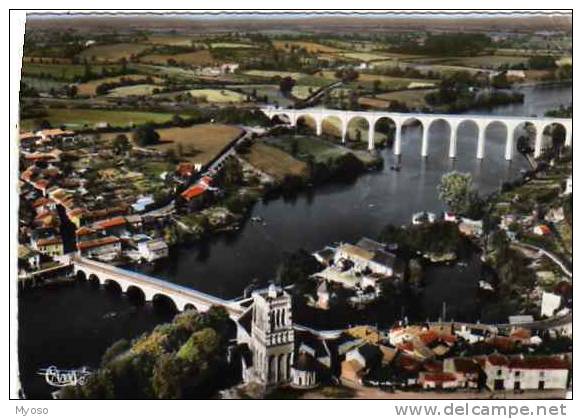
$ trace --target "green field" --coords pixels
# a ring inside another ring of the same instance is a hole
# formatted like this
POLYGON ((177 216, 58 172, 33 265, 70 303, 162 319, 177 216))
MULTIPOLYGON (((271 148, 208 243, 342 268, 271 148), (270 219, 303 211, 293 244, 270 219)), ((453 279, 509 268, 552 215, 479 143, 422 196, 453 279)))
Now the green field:
MULTIPOLYGON (((163 113, 132 111, 97 110, 89 109, 49 109, 48 116, 41 118, 48 120, 52 126, 65 126, 73 129, 88 128, 94 128, 96 125, 106 123, 113 127, 130 127, 134 125, 140 125, 148 122, 161 123, 169 121, 174 115, 170 113, 163 113)), ((38 119, 25 119, 21 121, 21 130, 27 130, 34 129, 37 125, 38 119)))
POLYGON ((112 89, 108 94, 108 96, 113 97, 118 97, 141 96, 148 96, 154 94, 154 91, 159 90, 160 86, 153 85, 149 84, 138 84, 140 85, 124 86, 112 89))
POLYGON ((330 159, 335 159, 349 152, 348 150, 313 136, 296 136, 292 137, 282 136, 268 139, 266 143, 279 148, 290 154, 292 154, 293 147, 296 147, 297 156, 313 156, 316 162, 326 162, 330 159))
POLYGON ((212 103, 236 103, 244 101, 246 98, 246 96, 238 92, 233 91, 224 89, 219 90, 217 89, 194 89, 188 91, 192 97, 201 98, 206 98, 206 101, 212 103))
POLYGON ((240 43, 218 42, 217 43, 213 43, 209 46, 214 49, 225 49, 240 48, 249 49, 256 48, 256 46, 251 44, 240 43))
MULTIPOLYGON (((63 64, 38 64, 24 63, 22 67, 22 75, 29 77, 41 77, 48 76, 59 80, 68 81, 74 81, 85 74, 87 68, 83 65, 63 64)), ((91 72, 95 74, 100 74, 105 68, 109 71, 118 71, 121 67, 118 65, 91 65, 90 68, 91 72)))

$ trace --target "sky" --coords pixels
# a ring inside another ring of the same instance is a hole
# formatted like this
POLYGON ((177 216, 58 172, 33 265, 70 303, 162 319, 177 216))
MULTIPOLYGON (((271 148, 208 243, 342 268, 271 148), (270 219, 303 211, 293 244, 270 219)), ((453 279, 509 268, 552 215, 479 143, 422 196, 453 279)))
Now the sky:
MULTIPOLYGON (((407 18, 439 18, 461 16, 465 18, 472 17, 481 18, 485 16, 496 17, 502 16, 506 17, 554 15, 571 16, 571 11, 567 10, 545 11, 534 10, 530 11, 490 10, 477 11, 473 10, 465 11, 432 11, 403 10, 399 11, 376 11, 362 12, 338 11, 334 12, 320 11, 311 11, 307 12, 297 11, 260 11, 252 14, 247 11, 225 11, 193 12, 189 11, 177 12, 160 11, 143 13, 144 16, 152 15, 172 17, 181 16, 186 18, 211 20, 216 19, 270 19, 274 18, 281 19, 292 19, 313 17, 315 15, 322 17, 339 16, 343 15, 353 17, 357 15, 364 18, 396 17, 407 18)), ((109 11, 101 12, 97 11, 92 13, 88 12, 59 14, 53 13, 46 14, 30 13, 29 16, 38 18, 71 17, 103 15, 113 15, 117 13, 121 13, 125 15, 134 16, 138 13, 128 13, 109 11)))

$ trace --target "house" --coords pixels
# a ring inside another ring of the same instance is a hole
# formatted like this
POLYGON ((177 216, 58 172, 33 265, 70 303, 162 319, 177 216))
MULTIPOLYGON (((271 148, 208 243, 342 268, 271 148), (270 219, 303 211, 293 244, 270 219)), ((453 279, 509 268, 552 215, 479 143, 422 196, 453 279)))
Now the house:
POLYGON ((191 186, 184 191, 180 195, 186 203, 190 210, 199 209, 207 205, 211 198, 210 190, 212 182, 212 178, 208 176, 204 176, 195 184, 191 186))
POLYGON ((555 313, 561 306, 562 300, 561 296, 553 293, 547 292, 543 292, 542 295, 541 312, 541 316, 552 317, 555 313))
POLYGON ((365 343, 358 347, 353 349, 346 353, 346 360, 356 360, 367 368, 372 368, 380 364, 383 357, 383 355, 378 346, 369 343, 365 343))
POLYGON ((461 222, 459 224, 459 231, 463 234, 469 237, 478 237, 482 236, 483 232, 483 222, 480 220, 474 220, 467 218, 461 218, 461 222))
POLYGON ((110 259, 121 255, 121 240, 113 235, 90 240, 86 240, 78 243, 77 246, 78 251, 81 255, 89 257, 97 257, 110 259))
POLYGON ((457 215, 449 211, 445 211, 447 212, 444 212, 443 217, 444 221, 449 222, 457 222, 458 220, 457 215))
POLYGON ((24 245, 19 245, 18 250, 18 265, 19 271, 25 272, 29 272, 37 270, 40 268, 41 256, 39 252, 32 249, 28 246, 24 245))
POLYGON ((135 203, 131 205, 134 212, 141 212, 145 211, 147 207, 155 202, 152 196, 148 195, 149 196, 142 196, 137 199, 135 203))
POLYGON ((335 249, 334 249, 330 247, 325 247, 324 249, 317 251, 312 254, 318 262, 324 265, 325 266, 330 266, 333 262, 335 253, 335 249))
POLYGON ((355 359, 350 360, 346 360, 341 363, 341 380, 349 382, 355 384, 362 384, 362 380, 365 375, 366 371, 365 366, 355 359))
POLYGON ((94 230, 103 232, 109 234, 114 234, 118 235, 122 234, 127 233, 127 222, 124 216, 117 216, 115 217, 98 221, 93 223, 92 227, 94 230))
POLYGON ((421 211, 414 214, 413 213, 412 220, 412 224, 414 225, 418 225, 428 223, 434 223, 436 219, 436 215, 434 213, 430 212, 421 211))
POLYGON ((58 139, 68 139, 74 137, 75 133, 72 131, 67 130, 63 130, 59 128, 51 129, 46 129, 38 131, 34 134, 40 138, 42 142, 49 142, 58 139))
POLYGON ((443 361, 443 372, 453 374, 456 376, 456 380, 458 387, 475 389, 479 387, 479 383, 482 372, 478 363, 474 359, 468 358, 457 357, 453 358, 448 358, 443 361))
POLYGON ((462 382, 456 374, 445 372, 428 372, 424 371, 419 373, 418 380, 423 389, 452 389, 462 387, 464 383, 462 382))
POLYGON ((159 259, 167 257, 169 252, 168 250, 168 246, 164 240, 160 238, 156 239, 151 239, 147 238, 147 239, 139 241, 137 245, 141 257, 149 262, 159 259))
POLYGON ((49 237, 51 238, 39 239, 34 242, 33 248, 41 253, 51 256, 59 256, 64 254, 64 247, 62 239, 59 237, 49 237))
POLYGON ((546 236, 551 235, 552 232, 549 226, 545 224, 537 224, 533 229, 533 233, 539 236, 546 236))
POLYGON ((561 356, 549 356, 529 357, 521 355, 513 356, 505 356, 497 354, 493 354, 486 357, 480 361, 486 376, 486 385, 491 390, 535 390, 564 389, 568 388, 570 364, 566 358, 561 356))
POLYGON ((552 208, 544 217, 546 221, 554 223, 558 223, 564 220, 565 219, 563 207, 559 207, 557 208, 552 208))
POLYGON ((524 70, 507 70, 506 72, 506 76, 508 80, 513 81, 521 81, 525 79, 526 77, 524 70))
POLYGON ((56 209, 56 204, 51 200, 46 197, 43 196, 35 200, 32 204, 32 206, 38 215, 39 214, 47 212, 50 212, 56 209))
POLYGON ((353 269, 360 272, 367 271, 384 275, 389 276, 393 275, 396 258, 394 254, 384 250, 382 245, 369 239, 363 239, 356 245, 345 243, 339 246, 334 256, 334 262, 339 265, 348 260, 353 265, 353 269))

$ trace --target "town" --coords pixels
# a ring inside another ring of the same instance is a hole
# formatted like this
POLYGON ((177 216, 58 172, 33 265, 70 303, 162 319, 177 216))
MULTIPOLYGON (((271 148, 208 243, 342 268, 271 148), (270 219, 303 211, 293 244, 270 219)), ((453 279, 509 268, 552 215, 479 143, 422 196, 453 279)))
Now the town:
POLYGON ((457 32, 455 20, 415 22, 411 30, 388 18, 377 32, 354 17, 347 20, 362 32, 338 31, 334 19, 275 21, 254 32, 243 22, 168 18, 163 29, 147 19, 115 17, 107 24, 96 16, 84 20, 28 17, 20 86, 18 250, 18 286, 20 311, 34 320, 37 329, 26 334, 42 336, 42 296, 56 299, 73 291, 84 296, 85 313, 103 293, 113 299, 100 321, 127 322, 117 337, 100 337, 99 352, 81 362, 93 370, 86 384, 48 390, 35 371, 51 366, 33 343, 21 347, 23 394, 33 398, 403 398, 420 392, 427 398, 566 398, 572 387, 572 21, 565 17, 556 30, 548 31, 541 20, 524 32, 513 18, 503 22, 507 29, 494 31, 475 20, 476 29, 457 32), (141 311, 149 320, 134 328, 128 309, 141 311), (550 105, 531 108, 540 94, 557 97, 550 105), (140 366, 149 379, 136 379, 140 366))

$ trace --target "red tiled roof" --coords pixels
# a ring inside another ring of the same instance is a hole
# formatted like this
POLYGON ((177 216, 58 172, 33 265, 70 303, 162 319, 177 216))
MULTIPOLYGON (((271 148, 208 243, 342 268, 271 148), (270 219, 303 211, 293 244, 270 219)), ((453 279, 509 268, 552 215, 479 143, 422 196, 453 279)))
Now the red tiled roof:
POLYGON ((196 184, 197 185, 192 186, 181 193, 181 196, 187 200, 190 200, 201 195, 208 189, 200 185, 196 184))
POLYGON ((92 248, 104 246, 109 245, 120 242, 119 238, 112 236, 107 236, 107 237, 91 240, 86 241, 78 243, 77 246, 79 250, 84 250, 92 248))
POLYGON ((33 186, 34 186, 38 189, 46 189, 46 188, 50 183, 48 180, 44 179, 38 179, 40 180, 33 181, 33 186))
POLYGON ((46 246, 51 245, 62 244, 62 239, 57 237, 53 237, 45 239, 40 239, 36 241, 37 246, 46 246))
POLYGON ((87 227, 82 227, 76 230, 76 235, 77 237, 82 236, 84 236, 95 233, 96 232, 92 229, 87 227))
POLYGON ((94 223, 93 227, 97 229, 105 229, 112 228, 125 225, 127 222, 124 217, 118 216, 120 217, 115 217, 94 223))
POLYGON ((177 171, 180 175, 185 176, 189 176, 193 173, 194 169, 194 165, 190 163, 185 163, 183 162, 178 164, 177 171))
POLYGON ((440 382, 456 381, 456 376, 451 373, 447 373, 442 372, 438 373, 425 373, 422 375, 423 379, 423 381, 440 382))
POLYGON ((487 357, 488 362, 493 365, 496 366, 507 366, 509 363, 508 358, 505 356, 497 354, 492 354, 487 357))
POLYGON ((522 357, 519 356, 515 357, 511 357, 509 360, 509 367, 513 369, 569 369, 570 366, 568 361, 560 357, 554 356, 532 357, 522 357))
POLYGON ((33 202, 32 206, 35 208, 39 207, 40 206, 48 204, 51 202, 48 198, 44 197, 40 197, 33 202))

